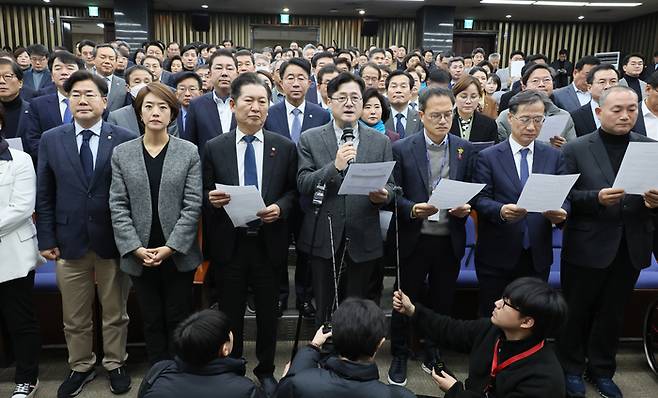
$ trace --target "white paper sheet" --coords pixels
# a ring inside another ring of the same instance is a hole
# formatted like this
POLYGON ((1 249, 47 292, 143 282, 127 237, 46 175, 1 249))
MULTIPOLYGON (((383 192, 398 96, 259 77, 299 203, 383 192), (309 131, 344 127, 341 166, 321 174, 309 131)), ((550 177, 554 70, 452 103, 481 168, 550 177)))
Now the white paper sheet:
POLYGON ((571 189, 581 174, 563 175, 531 174, 528 179, 518 200, 517 205, 521 208, 525 209, 529 212, 543 212, 551 210, 559 210, 571 189))
POLYGON ((248 186, 236 186, 216 184, 216 189, 229 194, 231 198, 228 204, 223 207, 235 227, 244 227, 247 223, 255 220, 259 218, 256 213, 262 210, 266 207, 260 193, 256 187, 252 185, 248 186))
POLYGON ((387 236, 391 220, 394 213, 390 211, 380 210, 379 213, 380 226, 381 232, 382 240, 385 241, 387 236))
POLYGON ((338 192, 339 195, 367 195, 371 192, 380 190, 386 185, 393 169, 395 161, 387 162, 365 163, 355 163, 351 164, 338 192))
POLYGON ((450 209, 464 205, 480 192, 487 184, 483 184, 471 183, 446 179, 445 178, 440 180, 440 181, 434 190, 427 204, 434 205, 437 209, 450 209))
POLYGON ((541 129, 540 133, 537 139, 544 142, 550 142, 550 138, 557 136, 561 136, 562 132, 563 132, 570 117, 570 115, 566 114, 558 114, 558 115, 546 117, 541 129))
POLYGON ((649 190, 658 188, 658 143, 654 142, 630 142, 626 151, 612 188, 623 188, 627 194, 643 194, 649 190))
MULTIPOLYGON (((521 77, 521 72, 523 68, 525 65, 525 61, 512 61, 510 67, 510 75, 512 78, 515 77, 521 77)), ((510 88, 511 86, 512 85, 510 81, 510 88)))
POLYGON ((23 147, 21 138, 7 138, 6 141, 7 141, 10 148, 13 149, 21 151, 23 151, 23 147))

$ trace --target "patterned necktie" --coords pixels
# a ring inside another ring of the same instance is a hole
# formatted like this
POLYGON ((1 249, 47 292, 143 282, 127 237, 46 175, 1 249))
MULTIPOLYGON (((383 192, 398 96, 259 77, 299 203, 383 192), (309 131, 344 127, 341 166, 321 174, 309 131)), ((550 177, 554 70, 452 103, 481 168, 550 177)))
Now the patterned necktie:
POLYGON ((301 112, 302 111, 297 108, 296 108, 292 110, 293 115, 293 119, 291 131, 291 138, 295 144, 296 143, 297 143, 300 137, 301 133, 302 124, 300 114, 301 116, 301 112))
POLYGON ((255 152, 254 148, 253 143, 256 137, 252 135, 247 135, 242 138, 247 144, 247 146, 244 157, 244 185, 246 186, 253 185, 258 187, 257 169, 256 165, 255 152))
POLYGON ((400 140, 401 139, 405 137, 405 127, 402 122, 403 114, 399 113, 396 116, 397 121, 396 122, 396 131, 399 136, 400 140))
MULTIPOLYGON (((521 156, 520 169, 520 179, 522 187, 524 187, 529 177, 529 167, 527 159, 527 156, 530 151, 530 148, 523 148, 520 152, 521 156)), ((530 246, 528 225, 527 224, 527 217, 524 221, 523 244, 523 248, 527 250, 530 246)))
POLYGON ((93 158, 92 152, 90 148, 89 141, 93 134, 92 130, 83 130, 82 133, 83 139, 79 154, 83 172, 86 178, 87 182, 90 182, 94 171, 93 158))
POLYGON ((63 100, 66 106, 62 120, 63 124, 68 124, 72 122, 73 120, 72 113, 70 109, 70 105, 68 97, 63 100))

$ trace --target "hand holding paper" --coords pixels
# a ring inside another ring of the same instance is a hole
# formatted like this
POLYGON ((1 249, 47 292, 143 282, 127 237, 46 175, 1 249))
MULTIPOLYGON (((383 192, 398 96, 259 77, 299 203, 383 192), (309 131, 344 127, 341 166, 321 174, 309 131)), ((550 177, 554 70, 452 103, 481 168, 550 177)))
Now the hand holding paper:
POLYGON ((380 191, 387 183, 396 161, 389 161, 387 162, 363 163, 354 163, 350 165, 347 173, 341 184, 338 195, 368 195, 372 192, 380 191))
POLYGON ((622 189, 628 194, 635 194, 642 195, 653 189, 658 189, 658 155, 658 143, 652 142, 630 142, 626 151, 612 188, 622 189))
POLYGON ((246 186, 235 186, 216 184, 216 189, 229 195, 230 199, 223 207, 235 227, 245 226, 249 222, 259 219, 258 213, 266 209, 266 213, 260 213, 269 215, 271 210, 267 210, 259 191, 254 185, 246 186))
POLYGON ((538 212, 543 213, 547 211, 560 209, 571 189, 581 174, 564 175, 536 174, 532 173, 529 177, 517 202, 517 206, 531 212, 538 212))

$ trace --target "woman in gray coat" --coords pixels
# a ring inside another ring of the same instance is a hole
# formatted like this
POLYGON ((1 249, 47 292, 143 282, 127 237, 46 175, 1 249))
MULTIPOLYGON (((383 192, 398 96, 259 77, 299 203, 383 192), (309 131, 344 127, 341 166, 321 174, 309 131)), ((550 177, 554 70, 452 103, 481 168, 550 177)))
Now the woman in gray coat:
POLYGON ((170 358, 173 351, 172 334, 177 324, 188 316, 192 310, 194 273, 202 258, 197 240, 197 230, 202 204, 202 187, 200 159, 195 145, 167 134, 167 126, 176 118, 179 111, 176 99, 170 89, 160 83, 151 83, 141 90, 135 101, 135 107, 145 126, 145 134, 141 137, 117 146, 112 157, 112 181, 110 191, 110 206, 116 243, 121 255, 120 264, 122 270, 131 276, 141 309, 148 358, 151 363, 170 358))

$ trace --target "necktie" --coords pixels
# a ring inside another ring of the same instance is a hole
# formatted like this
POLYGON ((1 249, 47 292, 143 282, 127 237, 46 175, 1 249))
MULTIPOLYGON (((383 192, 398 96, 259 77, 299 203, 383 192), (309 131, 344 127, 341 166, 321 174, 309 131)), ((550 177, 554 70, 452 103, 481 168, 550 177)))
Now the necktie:
POLYGON ((72 122, 73 120, 72 113, 71 113, 69 100, 70 99, 66 98, 62 101, 64 102, 66 106, 62 120, 63 124, 68 124, 72 122))
POLYGON ((396 131, 399 136, 400 140, 401 139, 405 137, 405 128, 402 122, 403 115, 399 112, 396 116, 397 121, 396 122, 396 131))
POLYGON ((108 88, 108 96, 110 93, 112 85, 112 81, 110 77, 105 77, 108 88))
POLYGON ((244 186, 253 185, 258 187, 257 170, 256 164, 255 153, 253 142, 256 137, 252 135, 252 136, 247 135, 242 138, 247 144, 247 146, 244 157, 244 186))
POLYGON ((297 108, 296 108, 292 110, 293 116, 294 114, 293 119, 291 131, 291 138, 295 144, 296 143, 297 143, 300 137, 302 124, 300 114, 301 116, 301 112, 302 111, 297 108))
MULTIPOLYGON (((522 187, 525 185, 529 177, 529 168, 527 158, 529 152, 529 148, 523 148, 520 152, 521 156, 520 169, 520 179, 522 187)), ((524 219, 523 246, 524 249, 528 249, 530 247, 529 234, 527 223, 527 219, 524 219)))
POLYGON ((409 105, 410 108, 414 110, 416 110, 417 104, 412 102, 410 102, 409 105))
POLYGON ((92 177, 94 168, 93 161, 93 157, 92 152, 90 148, 89 141, 93 133, 91 130, 83 130, 82 133, 83 139, 82 144, 80 148, 80 159, 82 167, 83 172, 86 178, 87 182, 90 182, 92 177))

